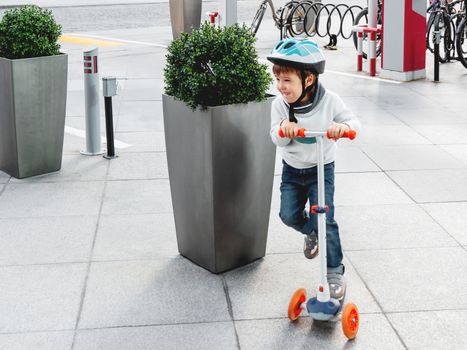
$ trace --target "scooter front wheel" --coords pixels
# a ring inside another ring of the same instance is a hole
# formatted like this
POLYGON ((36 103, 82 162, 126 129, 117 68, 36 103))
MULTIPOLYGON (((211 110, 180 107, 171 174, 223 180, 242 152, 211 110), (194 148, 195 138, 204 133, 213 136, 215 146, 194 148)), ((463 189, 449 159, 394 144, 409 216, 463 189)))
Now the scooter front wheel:
POLYGON ((343 309, 341 323, 342 321, 342 328, 344 333, 346 337, 350 340, 354 339, 358 331, 359 327, 359 315, 358 310, 355 304, 351 303, 352 304, 346 304, 343 309))
POLYGON ((298 318, 302 311, 302 309, 301 305, 306 302, 306 290, 303 288, 299 288, 301 289, 296 290, 289 304, 288 311, 288 316, 291 321, 295 321, 298 318))

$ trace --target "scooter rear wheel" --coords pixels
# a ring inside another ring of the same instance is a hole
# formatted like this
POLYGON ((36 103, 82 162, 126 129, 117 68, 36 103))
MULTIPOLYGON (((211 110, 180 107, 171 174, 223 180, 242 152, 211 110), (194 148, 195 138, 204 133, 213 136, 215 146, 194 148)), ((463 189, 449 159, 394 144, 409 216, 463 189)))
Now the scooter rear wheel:
POLYGON ((296 290, 289 304, 288 311, 288 316, 291 321, 295 321, 298 318, 302 311, 301 304, 305 302, 306 302, 306 290, 303 288, 299 288, 301 289, 296 290))
POLYGON ((358 310, 355 304, 351 303, 352 304, 346 304, 343 309, 341 323, 342 321, 342 328, 345 335, 349 340, 354 339, 358 331, 359 327, 359 315, 358 310))

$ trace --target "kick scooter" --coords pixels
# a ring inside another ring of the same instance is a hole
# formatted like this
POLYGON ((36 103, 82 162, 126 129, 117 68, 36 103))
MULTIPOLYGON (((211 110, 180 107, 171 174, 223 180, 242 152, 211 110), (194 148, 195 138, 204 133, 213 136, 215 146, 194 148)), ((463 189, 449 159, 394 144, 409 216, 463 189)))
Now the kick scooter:
MULTIPOLYGON (((320 259, 320 283, 317 289, 317 295, 307 300, 305 288, 300 288, 294 293, 288 307, 288 318, 293 321, 297 320, 303 309, 306 309, 313 320, 326 321, 337 320, 340 313, 342 313, 341 323, 344 334, 349 339, 355 338, 359 327, 359 314, 356 305, 352 303, 344 304, 345 296, 340 300, 331 298, 329 284, 327 280, 326 230, 326 215, 328 208, 325 204, 324 169, 323 138, 325 137, 330 138, 327 132, 309 131, 303 128, 298 131, 298 137, 307 138, 316 138, 317 152, 318 188, 318 205, 311 205, 311 214, 318 214, 318 239, 320 259)), ((356 137, 356 133, 353 129, 344 133, 343 137, 352 140, 356 137)), ((279 129, 279 137, 285 137, 281 129, 279 129)))

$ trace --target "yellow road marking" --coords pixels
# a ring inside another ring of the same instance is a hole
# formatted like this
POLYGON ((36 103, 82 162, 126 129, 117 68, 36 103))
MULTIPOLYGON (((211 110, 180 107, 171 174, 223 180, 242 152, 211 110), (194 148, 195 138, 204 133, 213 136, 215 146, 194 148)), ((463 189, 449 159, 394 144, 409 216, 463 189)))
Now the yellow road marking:
POLYGON ((100 47, 107 47, 118 46, 125 45, 122 43, 113 41, 101 40, 89 38, 85 38, 65 35, 62 35, 59 39, 61 43, 69 43, 79 45, 92 45, 100 47))

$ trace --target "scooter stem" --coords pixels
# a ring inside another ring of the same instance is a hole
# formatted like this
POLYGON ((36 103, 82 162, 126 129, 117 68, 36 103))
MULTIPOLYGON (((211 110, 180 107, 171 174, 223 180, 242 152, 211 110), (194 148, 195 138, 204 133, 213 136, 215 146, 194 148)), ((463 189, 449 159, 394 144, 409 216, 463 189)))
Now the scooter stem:
MULTIPOLYGON (((326 236, 326 213, 320 212, 322 213, 317 213, 318 217, 318 238, 320 262, 320 284, 318 288, 317 297, 318 301, 323 302, 330 300, 330 293, 327 278, 327 259, 326 236)), ((326 207, 325 198, 325 185, 324 166, 323 143, 323 136, 316 137, 317 147, 317 159, 318 181, 318 206, 322 208, 326 207)))

